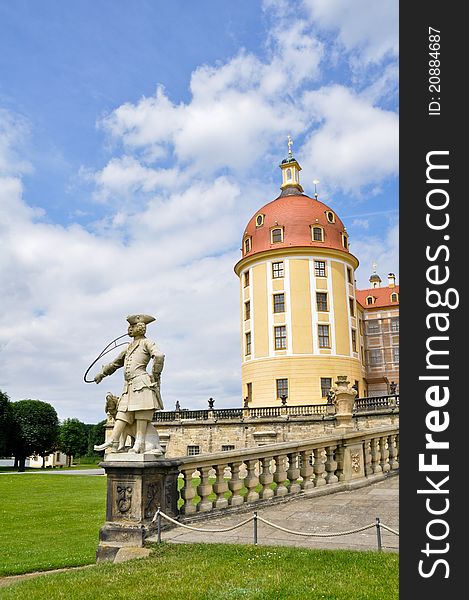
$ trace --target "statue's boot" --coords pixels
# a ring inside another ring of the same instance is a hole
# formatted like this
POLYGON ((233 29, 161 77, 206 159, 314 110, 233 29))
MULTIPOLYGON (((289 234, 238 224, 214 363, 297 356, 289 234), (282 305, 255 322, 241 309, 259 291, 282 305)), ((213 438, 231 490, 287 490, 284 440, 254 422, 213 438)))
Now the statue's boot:
POLYGON ((142 435, 137 433, 134 445, 129 451, 133 453, 143 453, 145 449, 145 443, 144 438, 142 435))
POLYGON ((101 451, 111 447, 113 452, 117 452, 118 446, 118 442, 114 442, 113 440, 109 440, 100 445, 95 445, 94 448, 95 451, 101 451))

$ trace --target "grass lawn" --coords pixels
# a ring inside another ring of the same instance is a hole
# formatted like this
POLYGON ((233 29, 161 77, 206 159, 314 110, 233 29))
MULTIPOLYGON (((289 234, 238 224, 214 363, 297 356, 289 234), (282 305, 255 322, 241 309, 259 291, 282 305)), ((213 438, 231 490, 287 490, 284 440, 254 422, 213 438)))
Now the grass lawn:
POLYGON ((398 555, 393 553, 314 550, 285 547, 263 547, 214 544, 164 544, 153 547, 153 554, 148 558, 118 564, 102 563, 91 568, 73 572, 50 574, 21 582, 0 589, 0 599, 5 600, 51 600, 60 599, 75 600, 126 600, 133 598, 167 600, 355 600, 398 600, 398 555))
POLYGON ((0 476, 0 492, 2 500, 0 508, 0 546, 1 550, 0 567, 0 575, 20 574, 37 570, 46 570, 67 566, 90 564, 95 563, 95 554, 98 543, 99 529, 105 521, 106 477, 99 476, 31 474, 27 473, 19 475, 9 475, 5 474, 0 476))

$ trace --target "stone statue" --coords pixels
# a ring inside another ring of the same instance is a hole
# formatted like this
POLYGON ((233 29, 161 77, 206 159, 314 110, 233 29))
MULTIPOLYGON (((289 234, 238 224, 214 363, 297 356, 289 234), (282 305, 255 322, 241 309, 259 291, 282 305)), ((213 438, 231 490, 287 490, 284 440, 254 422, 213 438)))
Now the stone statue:
POLYGON ((153 316, 140 314, 128 316, 128 335, 134 339, 124 351, 120 353, 114 361, 102 367, 102 371, 93 378, 98 385, 103 378, 114 373, 118 369, 124 366, 124 386, 120 399, 108 392, 106 399, 106 411, 109 417, 115 420, 114 426, 109 440, 93 448, 98 451, 111 447, 111 452, 123 452, 127 451, 125 444, 128 435, 134 440, 133 445, 128 451, 135 453, 142 453, 146 452, 160 456, 164 453, 159 442, 159 436, 151 421, 155 410, 163 410, 163 405, 160 392, 160 378, 164 363, 164 355, 154 342, 145 337, 146 325, 156 320, 153 316), (145 370, 151 359, 153 362, 151 375, 145 370))

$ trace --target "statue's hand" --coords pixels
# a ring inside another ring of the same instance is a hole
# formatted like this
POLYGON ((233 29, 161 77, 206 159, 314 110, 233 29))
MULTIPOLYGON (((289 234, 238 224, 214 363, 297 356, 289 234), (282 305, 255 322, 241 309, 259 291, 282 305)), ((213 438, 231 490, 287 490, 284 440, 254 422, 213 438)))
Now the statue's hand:
POLYGON ((94 378, 94 382, 95 380, 96 384, 98 384, 103 380, 104 376, 102 373, 98 373, 94 378))

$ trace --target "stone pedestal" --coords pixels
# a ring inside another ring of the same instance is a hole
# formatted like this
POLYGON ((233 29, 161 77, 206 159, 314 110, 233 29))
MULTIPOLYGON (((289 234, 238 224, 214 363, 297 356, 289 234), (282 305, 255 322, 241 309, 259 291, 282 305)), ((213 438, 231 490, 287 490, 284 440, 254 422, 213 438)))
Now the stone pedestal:
POLYGON ((336 383, 332 390, 334 394, 333 400, 336 410, 336 419, 337 427, 346 430, 351 429, 353 426, 352 416, 353 418, 353 407, 357 391, 351 386, 346 376, 338 376, 336 383))
POLYGON ((106 522, 100 530, 98 547, 96 556, 98 561, 113 560, 121 547, 143 547, 145 539, 155 531, 157 525, 151 521, 158 507, 174 519, 177 515, 178 490, 177 486, 180 461, 161 459, 149 454, 107 454, 104 461, 100 465, 105 469, 107 477, 107 489, 106 522))

